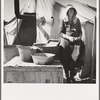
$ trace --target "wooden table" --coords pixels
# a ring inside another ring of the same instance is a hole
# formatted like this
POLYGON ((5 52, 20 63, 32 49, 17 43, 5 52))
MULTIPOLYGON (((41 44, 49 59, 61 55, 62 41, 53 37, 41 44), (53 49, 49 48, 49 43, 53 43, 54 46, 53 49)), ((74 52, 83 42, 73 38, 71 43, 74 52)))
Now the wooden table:
POLYGON ((11 60, 5 64, 4 65, 4 83, 63 83, 63 68, 60 62, 58 61, 60 60, 56 60, 50 65, 37 65, 33 63, 22 62, 19 57, 20 56, 17 56, 15 57, 11 60))

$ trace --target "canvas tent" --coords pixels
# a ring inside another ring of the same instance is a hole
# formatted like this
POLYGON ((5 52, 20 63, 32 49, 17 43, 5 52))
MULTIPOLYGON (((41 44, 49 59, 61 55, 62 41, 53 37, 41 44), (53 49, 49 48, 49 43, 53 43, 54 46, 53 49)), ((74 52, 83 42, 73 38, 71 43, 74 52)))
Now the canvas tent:
MULTIPOLYGON (((31 21, 31 22, 27 21, 26 20, 26 23, 24 19, 20 19, 16 17, 14 17, 14 19, 4 26, 4 30, 5 30, 4 34, 5 40, 7 35, 7 39, 8 43, 6 43, 10 45, 14 44, 14 42, 14 41, 18 35, 22 38, 19 40, 24 40, 24 36, 25 37, 25 41, 23 43, 18 41, 15 44, 27 45, 31 45, 36 42, 37 43, 45 43, 50 39, 58 39, 60 38, 58 33, 59 27, 60 22, 61 20, 65 15, 65 7, 69 4, 73 5, 76 9, 78 13, 77 17, 79 18, 81 22, 83 35, 82 38, 85 44, 85 64, 83 68, 81 76, 84 77, 88 75, 91 71, 92 67, 91 68, 93 60, 96 62, 96 55, 96 51, 94 47, 96 46, 96 35, 94 29, 95 24, 95 20, 96 12, 87 5, 76 1, 74 0, 37 0, 31 0, 26 3, 26 4, 20 12, 20 14, 24 15, 23 14, 24 12, 33 13, 33 12, 36 13, 36 22, 33 26, 32 22, 33 22, 34 24, 34 21, 31 21), (31 39, 31 43, 27 43, 28 42, 30 41, 31 39), (27 28, 26 26, 32 26, 27 28), (34 28, 36 25, 36 31, 34 28), (31 34, 29 37, 29 31, 30 33, 31 34), (93 51, 94 53, 94 54, 92 53, 93 51), (26 27, 27 29, 25 29, 26 27), (27 31, 25 30, 29 30, 27 31), (30 31, 31 29, 31 33, 30 31), (93 59, 94 57, 95 59, 93 59), (38 2, 35 2, 36 1, 38 2), (25 42, 26 41, 26 44, 25 42)), ((97 65, 93 64, 94 67, 97 67, 95 66, 97 65)))

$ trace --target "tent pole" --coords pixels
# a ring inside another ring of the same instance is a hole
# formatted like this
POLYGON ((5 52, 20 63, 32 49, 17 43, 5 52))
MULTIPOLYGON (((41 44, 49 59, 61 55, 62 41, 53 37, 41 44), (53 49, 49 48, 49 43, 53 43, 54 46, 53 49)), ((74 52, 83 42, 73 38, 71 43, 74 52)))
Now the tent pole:
POLYGON ((17 34, 18 32, 18 17, 17 19, 17 34))
POLYGON ((17 35, 18 33, 18 17, 17 19, 17 35))
POLYGON ((95 19, 94 29, 93 32, 94 30, 93 35, 93 40, 92 53, 92 62, 91 75, 91 84, 93 81, 94 71, 94 67, 96 67, 95 62, 95 51, 96 47, 95 49, 96 37, 96 16, 95 19))
POLYGON ((37 0, 35 0, 35 12, 36 14, 37 4, 37 0))

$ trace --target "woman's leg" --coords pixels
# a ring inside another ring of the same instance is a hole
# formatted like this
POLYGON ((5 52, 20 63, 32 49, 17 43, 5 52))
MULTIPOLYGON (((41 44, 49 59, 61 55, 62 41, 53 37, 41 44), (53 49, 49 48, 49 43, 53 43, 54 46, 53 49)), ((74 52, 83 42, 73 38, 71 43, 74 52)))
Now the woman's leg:
POLYGON ((85 51, 85 46, 83 41, 81 39, 80 48, 80 53, 77 60, 76 59, 77 66, 75 67, 82 68, 80 67, 84 65, 84 61, 85 51))
POLYGON ((76 64, 71 57, 70 64, 70 79, 74 82, 75 82, 74 77, 76 75, 76 71, 75 70, 76 64))
POLYGON ((64 68, 67 79, 67 82, 70 82, 69 76, 69 72, 70 68, 68 67, 71 65, 69 65, 71 53, 70 54, 71 50, 70 52, 70 47, 68 46, 65 48, 64 49, 61 45, 60 50, 60 60, 64 68))
MULTIPOLYGON (((71 56, 70 56, 69 60, 70 58, 69 62, 70 72, 70 80, 74 82, 75 82, 74 77, 76 75, 75 66, 76 68, 76 63, 72 58, 72 56, 71 56)), ((74 46, 71 47, 70 45, 70 49, 71 53, 70 51, 71 54, 70 55, 72 55, 73 49, 74 51, 74 46)))

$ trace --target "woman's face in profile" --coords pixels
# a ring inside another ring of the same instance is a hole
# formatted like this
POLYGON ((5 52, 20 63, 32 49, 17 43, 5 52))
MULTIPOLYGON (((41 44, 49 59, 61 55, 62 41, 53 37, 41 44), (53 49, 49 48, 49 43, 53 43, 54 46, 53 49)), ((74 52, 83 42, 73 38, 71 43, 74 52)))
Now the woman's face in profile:
POLYGON ((69 19, 71 19, 75 16, 75 12, 74 9, 69 9, 67 14, 69 19))

